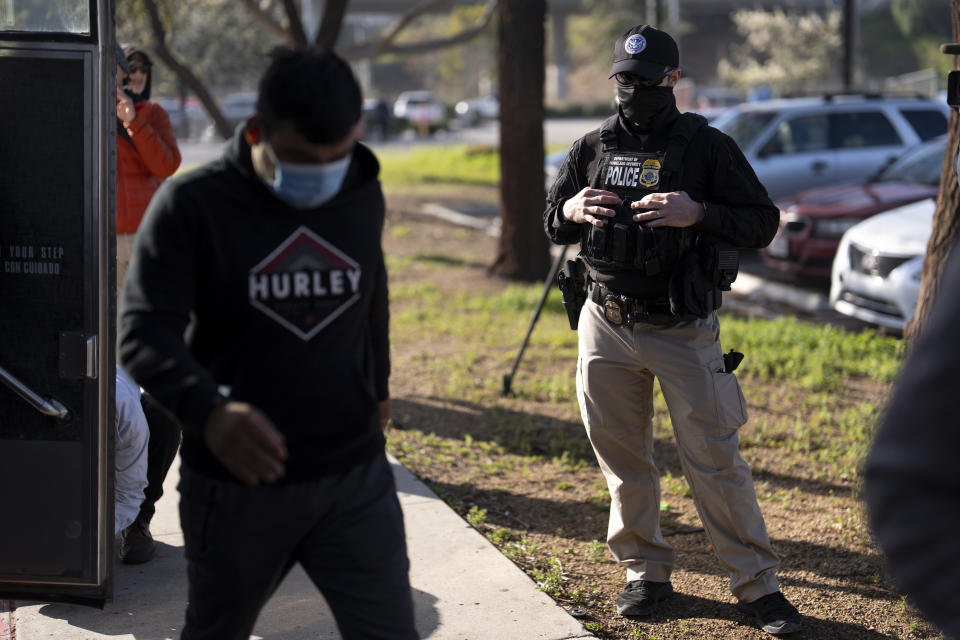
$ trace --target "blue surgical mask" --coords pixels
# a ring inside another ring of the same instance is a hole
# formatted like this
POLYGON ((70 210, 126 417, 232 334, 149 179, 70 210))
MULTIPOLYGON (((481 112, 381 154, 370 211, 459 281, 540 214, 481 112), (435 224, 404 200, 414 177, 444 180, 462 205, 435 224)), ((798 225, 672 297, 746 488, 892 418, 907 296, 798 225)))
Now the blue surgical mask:
POLYGON ((310 209, 318 207, 333 198, 340 190, 350 166, 352 153, 341 159, 326 163, 310 164, 280 162, 268 144, 266 149, 275 164, 273 181, 266 181, 279 198, 298 209, 310 209))

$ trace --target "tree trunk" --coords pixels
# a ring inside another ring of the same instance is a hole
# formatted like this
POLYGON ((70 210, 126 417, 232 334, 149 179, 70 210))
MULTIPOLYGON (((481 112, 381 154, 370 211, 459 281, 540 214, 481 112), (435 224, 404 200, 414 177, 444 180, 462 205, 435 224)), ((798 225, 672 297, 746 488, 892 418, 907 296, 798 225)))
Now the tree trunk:
POLYGON ((498 61, 500 107, 501 227, 498 254, 490 269, 491 274, 512 279, 534 281, 544 278, 550 266, 548 242, 542 226, 542 213, 545 207, 544 142, 543 129, 544 63, 546 0, 499 0, 498 61))
MULTIPOLYGON (((922 332, 934 301, 938 293, 943 266, 956 242, 960 228, 960 189, 956 167, 956 156, 960 139, 960 115, 955 108, 950 115, 947 149, 941 173, 936 209, 934 214, 932 230, 927 246, 923 262, 921 287, 914 315, 906 327, 904 337, 909 347, 922 332)), ((953 27, 954 42, 960 42, 960 0, 951 0, 951 11, 953 27)), ((957 67, 957 55, 953 62, 957 67)))

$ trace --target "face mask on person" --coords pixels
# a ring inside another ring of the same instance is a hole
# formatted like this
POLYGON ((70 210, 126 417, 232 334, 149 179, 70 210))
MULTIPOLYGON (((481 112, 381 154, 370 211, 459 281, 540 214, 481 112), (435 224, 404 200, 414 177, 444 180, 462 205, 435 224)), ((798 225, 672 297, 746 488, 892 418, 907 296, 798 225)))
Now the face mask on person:
POLYGON ((274 176, 272 180, 264 179, 277 196, 292 206, 299 209, 309 209, 317 207, 332 199, 340 190, 350 166, 352 154, 348 154, 343 158, 327 163, 308 164, 284 162, 279 161, 270 146, 266 144, 265 148, 274 165, 274 176))
POLYGON ((651 130, 653 120, 658 114, 670 105, 673 99, 673 87, 665 86, 644 87, 637 85, 616 82, 616 98, 625 118, 634 126, 637 131, 645 133, 651 130))

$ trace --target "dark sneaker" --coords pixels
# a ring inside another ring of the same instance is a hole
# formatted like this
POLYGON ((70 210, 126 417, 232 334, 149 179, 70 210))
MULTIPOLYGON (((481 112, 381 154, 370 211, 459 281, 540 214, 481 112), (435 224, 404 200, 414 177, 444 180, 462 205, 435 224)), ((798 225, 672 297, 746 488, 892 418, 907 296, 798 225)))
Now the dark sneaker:
POLYGON ((755 616, 762 630, 773 635, 785 635, 802 630, 802 619, 797 609, 778 591, 760 598, 755 601, 748 603, 741 601, 737 603, 737 609, 745 614, 755 616))
POLYGON ((120 555, 121 561, 126 564, 140 564, 149 561, 155 554, 155 543, 149 531, 149 523, 137 520, 121 532, 120 555))
POLYGON ((658 582, 643 580, 635 580, 629 582, 616 600, 618 614, 629 617, 643 617, 651 615, 656 609, 659 602, 672 594, 673 590, 670 582, 658 582))

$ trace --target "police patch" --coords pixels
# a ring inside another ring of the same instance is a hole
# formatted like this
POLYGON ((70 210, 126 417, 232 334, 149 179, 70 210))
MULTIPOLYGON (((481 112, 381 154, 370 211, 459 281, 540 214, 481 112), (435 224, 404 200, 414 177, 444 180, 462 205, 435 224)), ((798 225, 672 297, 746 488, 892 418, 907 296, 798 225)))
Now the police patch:
POLYGON ((653 159, 648 159, 643 162, 639 179, 640 185, 646 188, 653 188, 658 185, 660 177, 661 164, 659 160, 653 159))
POLYGON ((301 226, 256 266, 251 269, 248 278, 248 289, 250 304, 305 341, 309 340, 360 299, 360 281, 362 271, 358 263, 306 227, 301 226))
POLYGON ((611 156, 607 164, 604 179, 604 185, 611 188, 622 187, 629 187, 634 188, 638 187, 638 180, 641 166, 640 159, 633 155, 625 154, 611 156))
POLYGON ((625 50, 628 54, 633 55, 641 52, 646 48, 647 42, 643 36, 639 34, 634 34, 627 39, 624 45, 625 50))

